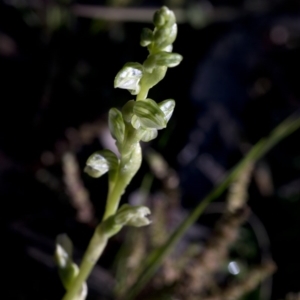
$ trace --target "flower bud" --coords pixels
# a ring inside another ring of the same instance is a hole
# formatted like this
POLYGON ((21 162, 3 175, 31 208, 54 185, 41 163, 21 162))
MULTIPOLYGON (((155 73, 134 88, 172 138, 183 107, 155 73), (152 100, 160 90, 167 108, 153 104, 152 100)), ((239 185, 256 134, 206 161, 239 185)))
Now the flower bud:
POLYGON ((175 101, 172 99, 168 99, 158 103, 159 108, 164 112, 166 122, 168 122, 171 117, 175 107, 175 101))
POLYGON ((153 37, 154 44, 158 46, 164 42, 168 37, 171 31, 170 28, 167 27, 163 27, 156 30, 155 31, 153 37))
POLYGON ((171 44, 166 47, 160 50, 167 52, 172 52, 173 48, 173 45, 171 44))
POLYGON ((73 246, 71 241, 67 235, 65 234, 61 234, 57 236, 56 242, 55 257, 55 261, 58 267, 59 275, 64 286, 67 289, 78 274, 79 270, 78 266, 74 263, 73 262, 72 258, 73 254, 73 246))
POLYGON ((175 15, 174 15, 173 11, 169 10, 166 6, 163 6, 160 10, 164 17, 165 21, 165 25, 168 26, 172 26, 176 21, 175 15))
POLYGON ((138 118, 142 126, 147 128, 160 129, 165 128, 166 126, 165 116, 163 112, 159 107, 157 103, 151 99, 144 99, 146 100, 137 101, 134 106, 133 111, 134 113, 138 118))
POLYGON ((165 23, 165 19, 161 10, 157 10, 154 15, 153 18, 153 22, 156 27, 162 27, 165 23))
POLYGON ((113 137, 113 138, 117 140, 117 142, 122 143, 124 139, 125 125, 123 119, 122 113, 117 109, 115 108, 111 108, 109 111, 109 119, 108 117, 109 124, 109 128, 113 137))
POLYGON ((165 6, 164 6, 159 9, 159 10, 155 12, 153 20, 154 25, 157 27, 168 26, 172 26, 176 21, 176 19, 174 13, 165 6))
POLYGON ((117 156, 111 151, 106 149, 104 150, 98 151, 92 154, 88 159, 86 163, 86 166, 84 170, 86 173, 92 177, 97 178, 101 176, 110 170, 115 170, 119 163, 117 156))
POLYGON ((173 67, 178 66, 182 59, 182 57, 180 54, 167 52, 166 51, 162 51, 155 54, 149 55, 147 59, 145 60, 144 65, 145 69, 146 69, 150 72, 157 66, 173 67))
POLYGON ((176 23, 171 26, 172 27, 167 27, 159 28, 159 29, 155 31, 153 39, 154 40, 154 44, 156 48, 162 49, 170 45, 175 41, 177 34, 177 25, 176 23))
POLYGON ((118 73, 115 78, 114 83, 114 87, 117 88, 127 89, 133 95, 139 94, 140 88, 139 82, 143 75, 143 66, 140 64, 135 62, 131 62, 126 64, 125 64, 121 70, 118 73))
POLYGON ((175 22, 176 24, 176 18, 174 12, 168 9, 167 9, 165 13, 166 26, 172 26, 175 22))
POLYGON ((127 204, 123 204, 119 209, 114 217, 114 221, 116 225, 123 225, 138 227, 145 226, 150 224, 150 220, 146 217, 151 213, 149 208, 144 206, 131 206, 127 204))
POLYGON ((64 268, 72 258, 73 247, 72 242, 69 237, 65 234, 61 234, 57 236, 56 241, 55 259, 58 266, 64 268))
POLYGON ((122 107, 122 112, 123 118, 125 122, 131 122, 131 121, 133 114, 133 107, 135 103, 134 99, 129 101, 122 107))
POLYGON ((153 34, 152 30, 151 30, 148 28, 143 28, 142 31, 140 41, 141 46, 143 47, 147 46, 151 43, 153 38, 153 34))
POLYGON ((153 68, 152 66, 152 69, 148 69, 145 73, 141 81, 141 84, 145 85, 148 89, 152 88, 154 86, 163 79, 166 74, 168 68, 165 66, 155 66, 155 63, 153 68))
POLYGON ((133 128, 138 129, 141 127, 141 123, 139 118, 135 115, 133 115, 131 121, 131 126, 132 124, 133 128))
POLYGON ((158 134, 158 133, 157 129, 147 128, 145 128, 142 136, 141 141, 146 142, 148 142, 156 138, 158 134))

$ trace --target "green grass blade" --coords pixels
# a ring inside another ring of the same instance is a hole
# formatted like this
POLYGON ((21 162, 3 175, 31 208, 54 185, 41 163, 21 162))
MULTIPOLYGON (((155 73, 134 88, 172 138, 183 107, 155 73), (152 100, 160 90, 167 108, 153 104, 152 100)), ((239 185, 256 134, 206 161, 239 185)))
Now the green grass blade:
POLYGON ((150 280, 161 264, 164 258, 169 254, 176 244, 189 228, 199 217, 203 212, 210 202, 216 199, 224 192, 231 182, 237 178, 242 172, 245 166, 250 162, 256 162, 278 143, 295 131, 300 127, 300 115, 299 112, 286 119, 275 128, 267 138, 261 139, 258 143, 254 145, 244 158, 229 172, 222 182, 211 191, 182 222, 169 238, 163 246, 155 250, 150 254, 138 279, 131 289, 128 292, 126 299, 129 300, 134 299, 150 280))

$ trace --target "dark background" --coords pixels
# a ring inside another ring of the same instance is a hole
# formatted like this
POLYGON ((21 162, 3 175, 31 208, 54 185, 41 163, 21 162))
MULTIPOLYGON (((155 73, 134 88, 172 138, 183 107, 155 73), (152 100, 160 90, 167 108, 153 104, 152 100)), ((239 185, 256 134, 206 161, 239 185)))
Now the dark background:
MULTIPOLYGON (((1 207, 0 211, 2 272, 1 293, 5 299, 58 299, 63 293, 52 259, 56 234, 67 232, 73 241, 80 257, 92 233, 93 226, 80 224, 75 218, 75 210, 69 205, 62 178, 61 155, 67 148, 75 152, 82 168, 88 156, 103 146, 96 135, 89 143, 72 143, 68 137, 70 127, 78 131, 83 123, 105 122, 108 109, 113 106, 120 106, 132 98, 127 91, 113 89, 114 77, 124 63, 130 61, 144 61, 147 51, 139 46, 140 31, 147 23, 105 21, 76 17, 69 8, 75 3, 43 1, 0 1, 0 191, 1 207), (40 170, 46 170, 52 177, 43 181, 38 176, 40 170), (51 162, 41 159, 45 153, 51 154, 51 162), (55 8, 62 12, 60 19, 55 18, 55 8)), ((299 1, 237 1, 184 2, 176 6, 194 13, 185 23, 179 25, 179 33, 173 49, 184 56, 181 66, 169 70, 165 79, 151 91, 150 97, 158 101, 174 97, 177 105, 170 125, 152 144, 180 174, 183 207, 192 209, 218 181, 220 176, 243 156, 244 144, 253 144, 268 133, 287 116, 299 108, 300 100, 300 6, 299 1), (200 166, 199 161, 213 164, 200 166), (211 14, 205 14, 207 6, 211 14)), ((296 132, 271 151, 262 161, 270 176, 273 187, 265 192, 253 181, 250 187, 250 206, 265 226, 271 241, 271 252, 278 267, 274 280, 272 299, 281 299, 289 292, 299 292, 300 272, 300 175, 300 133, 296 132)), ((106 180, 93 181, 82 173, 83 180, 90 193, 98 218, 100 218, 105 204, 98 200, 106 195, 106 180)), ((149 8, 166 4, 159 1, 141 1, 128 5, 149 8)), ((139 175, 128 189, 132 191, 141 184, 139 175)), ((102 266, 107 267, 111 264, 103 258, 102 266)), ((108 5, 102 2, 94 1, 89 4, 108 5)), ((111 245, 109 254, 117 252, 111 245)), ((143 165, 140 175, 146 171, 143 165)))

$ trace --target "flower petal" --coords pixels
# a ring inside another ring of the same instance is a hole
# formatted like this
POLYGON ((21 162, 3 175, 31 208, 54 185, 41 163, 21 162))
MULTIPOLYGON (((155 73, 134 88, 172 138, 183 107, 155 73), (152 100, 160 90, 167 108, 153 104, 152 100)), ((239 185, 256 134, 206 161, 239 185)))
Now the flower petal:
POLYGON ((128 63, 123 66, 123 67, 118 73, 115 78, 114 83, 114 87, 116 88, 120 88, 129 90, 130 93, 134 95, 138 94, 138 93, 140 89, 139 83, 143 75, 143 67, 142 65, 138 63, 132 62, 133 63, 128 63))

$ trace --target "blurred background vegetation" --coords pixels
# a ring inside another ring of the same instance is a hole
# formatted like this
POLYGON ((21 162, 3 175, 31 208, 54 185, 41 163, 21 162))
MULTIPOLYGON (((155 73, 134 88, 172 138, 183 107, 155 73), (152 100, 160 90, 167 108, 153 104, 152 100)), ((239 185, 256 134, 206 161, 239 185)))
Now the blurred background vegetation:
MULTIPOLYGON (((151 246, 141 241, 140 252, 160 244, 183 216, 203 198, 244 154, 250 146, 269 133, 280 121, 300 107, 300 0, 253 0, 199 1, 168 0, 164 1, 112 0, 102 1, 0 0, 0 186, 1 208, 0 213, 2 272, 2 293, 5 299, 60 299, 63 293, 53 261, 55 238, 60 232, 67 232, 75 244, 75 259, 80 259, 97 221, 102 216, 107 188, 106 179, 96 180, 89 178, 82 172, 86 159, 93 151, 114 146, 109 136, 107 126, 107 110, 113 106, 119 107, 131 98, 125 91, 112 89, 114 77, 125 62, 145 60, 146 50, 138 45, 141 28, 149 26, 154 10, 165 4, 175 11, 179 25, 179 33, 173 49, 185 58, 178 68, 170 69, 165 79, 151 91, 149 96, 158 101, 173 97, 178 105, 167 129, 153 143, 143 145, 147 160, 129 187, 124 199, 133 203, 150 202, 154 212, 154 230, 142 231, 135 242, 150 234, 151 246)), ((260 292, 252 292, 251 299, 284 299, 289 292, 299 292, 300 272, 300 133, 296 132, 280 144, 258 163, 249 182, 248 200, 252 213, 226 258, 219 265, 220 269, 227 266, 214 280, 222 286, 231 281, 231 277, 250 270, 252 265, 261 263, 263 258, 272 256, 277 266, 277 272, 263 287, 260 292)), ((180 266, 173 267, 179 256, 188 259, 196 256, 224 210, 225 197, 221 197, 219 206, 211 206, 205 215, 183 240, 192 249, 184 256, 180 245, 151 286, 164 291, 161 287, 170 285, 183 276, 187 262, 183 259, 180 266)), ((130 240, 134 233, 129 231, 112 240, 89 282, 91 291, 88 299, 108 299, 113 297, 114 273, 124 282, 122 257, 130 247, 130 240)), ((182 296, 183 291, 177 286, 174 291, 180 299, 193 299, 182 296)), ((212 291, 221 294, 220 287, 212 286, 212 291)), ((130 251, 124 257, 135 257, 130 251)), ((135 253, 140 260, 145 256, 135 253)))

